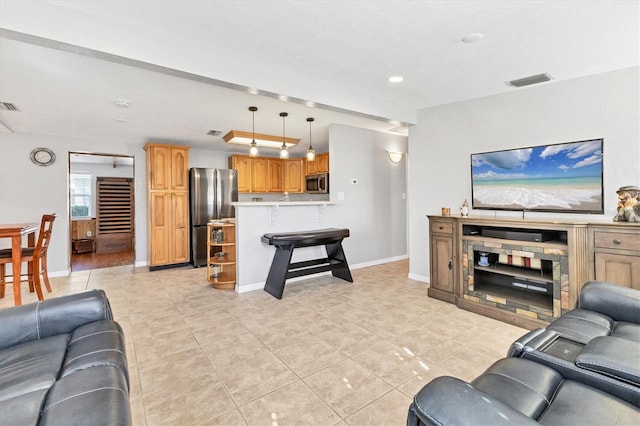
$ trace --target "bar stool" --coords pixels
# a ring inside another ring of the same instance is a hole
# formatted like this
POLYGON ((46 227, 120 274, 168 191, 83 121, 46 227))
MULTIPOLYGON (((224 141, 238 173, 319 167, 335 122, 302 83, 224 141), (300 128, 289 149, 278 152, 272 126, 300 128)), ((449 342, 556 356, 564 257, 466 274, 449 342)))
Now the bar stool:
MULTIPOLYGON (((22 262, 28 262, 28 270, 27 274, 30 291, 36 291, 39 301, 44 299, 41 286, 40 275, 42 275, 48 293, 52 291, 48 276, 47 265, 47 250, 50 242, 53 223, 56 217, 55 213, 50 215, 46 214, 42 216, 38 239, 35 247, 22 247, 22 262)), ((12 256, 11 249, 0 249, 0 298, 4 298, 5 292, 6 278, 5 265, 12 262, 12 256)))

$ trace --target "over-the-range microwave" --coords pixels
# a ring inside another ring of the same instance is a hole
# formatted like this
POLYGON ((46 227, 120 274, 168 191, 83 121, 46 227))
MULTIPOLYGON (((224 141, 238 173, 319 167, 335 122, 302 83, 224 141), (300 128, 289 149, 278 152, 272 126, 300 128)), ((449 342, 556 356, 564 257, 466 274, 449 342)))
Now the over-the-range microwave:
POLYGON ((306 193, 329 193, 329 177, 328 173, 320 173, 322 174, 306 175, 306 193))

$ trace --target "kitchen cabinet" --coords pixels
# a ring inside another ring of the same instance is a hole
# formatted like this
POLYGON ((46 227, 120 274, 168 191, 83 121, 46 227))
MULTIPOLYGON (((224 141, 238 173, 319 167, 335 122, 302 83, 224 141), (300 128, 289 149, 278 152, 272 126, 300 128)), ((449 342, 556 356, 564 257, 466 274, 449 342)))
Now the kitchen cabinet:
POLYGON ((304 159, 290 159, 285 162, 285 170, 284 175, 285 187, 284 191, 291 193, 301 193, 305 191, 304 178, 304 159))
POLYGON ((227 222, 215 222, 208 223, 207 252, 207 278, 214 288, 219 289, 234 289, 236 282, 236 248, 235 223, 227 222))
POLYGON ((640 289, 640 225, 627 223, 617 223, 608 225, 590 225, 589 230, 589 243, 590 279, 605 281, 631 288, 640 289))
POLYGON ((267 160, 268 180, 268 192, 285 192, 285 181, 284 170, 285 160, 274 158, 270 158, 267 160))
POLYGON ((305 161, 305 169, 306 175, 310 175, 322 173, 329 173, 329 152, 321 153, 316 154, 314 161, 305 161))
POLYGON ((429 216, 430 234, 430 286, 428 290, 428 296, 452 303, 456 303, 456 281, 458 265, 456 258, 457 229, 455 220, 448 217, 429 216))
POLYGON ((188 169, 188 147, 176 146, 149 143, 144 146, 147 153, 147 169, 149 186, 149 190, 188 190, 188 175, 182 172, 188 169))
POLYGON ((150 269, 172 265, 180 266, 189 261, 188 190, 188 159, 189 147, 151 143, 147 143, 144 148, 147 155, 148 217, 148 237, 149 263, 150 269))
POLYGON ((263 193, 276 192, 303 193, 305 190, 304 180, 305 172, 305 160, 301 158, 287 159, 283 159, 272 157, 252 157, 245 155, 236 155, 229 156, 229 168, 234 169, 238 171, 238 191, 241 193, 263 193))
POLYGON ((325 153, 321 153, 316 155, 317 171, 317 173, 329 173, 329 153, 327 152, 325 153))
POLYGON ((251 192, 268 192, 269 177, 268 160, 267 158, 260 157, 250 158, 251 170, 251 192))
POLYGON ((239 155, 232 155, 229 159, 229 168, 237 170, 238 192, 251 192, 251 157, 247 156, 239 155))

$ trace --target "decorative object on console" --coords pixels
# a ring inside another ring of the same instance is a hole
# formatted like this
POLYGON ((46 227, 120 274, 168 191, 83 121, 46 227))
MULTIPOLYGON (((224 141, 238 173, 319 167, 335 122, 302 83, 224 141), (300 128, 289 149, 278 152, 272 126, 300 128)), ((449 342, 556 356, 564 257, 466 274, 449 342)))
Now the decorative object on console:
POLYGON ((472 209, 526 211, 535 211, 604 214, 603 177, 603 139, 589 140, 490 152, 471 154, 472 209))
POLYGON ((465 198, 463 203, 460 209, 461 216, 465 217, 468 216, 469 212, 468 202, 466 198, 465 198))
POLYGON ((441 210, 441 214, 444 216, 449 216, 450 214, 450 208, 448 207, 442 207, 441 210))
POLYGON ((618 208, 616 216, 612 220, 616 222, 640 222, 640 187, 636 186, 624 186, 619 188, 616 192, 618 195, 618 208))

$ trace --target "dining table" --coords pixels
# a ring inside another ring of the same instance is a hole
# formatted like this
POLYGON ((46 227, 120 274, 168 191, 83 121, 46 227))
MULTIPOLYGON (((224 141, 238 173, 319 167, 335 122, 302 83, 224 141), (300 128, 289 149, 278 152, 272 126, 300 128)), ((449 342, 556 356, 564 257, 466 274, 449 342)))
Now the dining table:
POLYGON ((0 224, 0 238, 11 238, 12 259, 13 287, 14 301, 16 306, 21 305, 21 274, 22 252, 22 238, 27 235, 27 241, 28 247, 35 247, 35 234, 38 228, 38 223, 22 223, 0 224))

